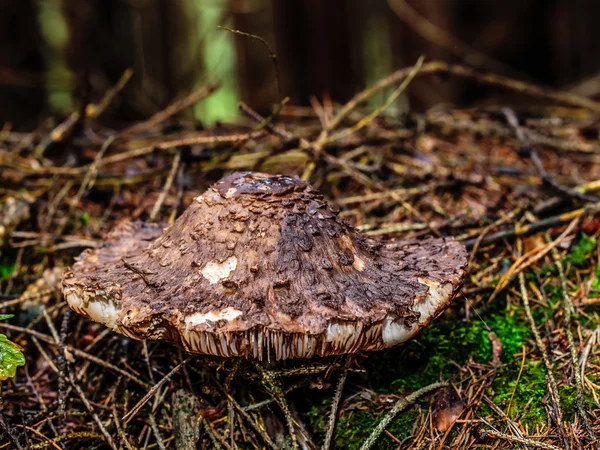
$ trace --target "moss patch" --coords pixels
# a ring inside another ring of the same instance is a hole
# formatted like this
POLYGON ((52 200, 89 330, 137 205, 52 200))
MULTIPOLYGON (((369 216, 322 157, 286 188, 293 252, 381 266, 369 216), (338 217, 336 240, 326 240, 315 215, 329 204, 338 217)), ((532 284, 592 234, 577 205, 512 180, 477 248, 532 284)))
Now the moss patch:
MULTIPOLYGON (((386 412, 373 412, 372 411, 352 411, 341 417, 338 422, 336 430, 334 448, 346 449, 350 450, 359 449, 363 443, 380 421, 386 412)), ((401 440, 412 434, 419 413, 414 407, 399 414, 387 429, 392 435, 401 440)), ((323 414, 323 408, 313 407, 309 413, 310 422, 317 435, 322 439, 326 433, 327 423, 327 418, 323 414)), ((375 448, 384 450, 389 449, 397 449, 398 443, 384 435, 378 440, 375 448)))
MULTIPOLYGON (((492 359, 492 344, 488 336, 490 332, 494 332, 503 345, 502 362, 507 365, 499 375, 499 380, 493 387, 493 393, 501 400, 510 398, 518 370, 514 355, 521 352, 525 339, 531 334, 521 307, 508 310, 490 310, 474 321, 457 320, 435 321, 416 338, 410 341, 404 346, 367 354, 362 365, 366 371, 366 376, 360 384, 367 386, 380 394, 392 392, 407 394, 441 379, 448 380, 456 379, 458 372, 456 364, 462 365, 471 358, 480 363, 489 363, 492 359)), ((375 411, 354 411, 339 419, 336 435, 337 448, 359 448, 381 418, 382 413, 375 411)), ((533 394, 537 405, 545 393, 544 373, 530 366, 521 380, 525 384, 517 389, 518 398, 513 401, 515 408, 522 407, 533 394), (533 388, 531 393, 526 388, 533 388)), ((387 429, 398 438, 403 439, 410 435, 419 411, 414 408, 401 413, 387 429)), ((314 404, 308 414, 313 430, 322 438, 326 431, 327 415, 323 412, 329 410, 330 404, 314 404)), ((383 436, 379 448, 396 448, 398 444, 383 436)), ((546 419, 538 417, 540 411, 529 408, 529 414, 534 415, 536 421, 546 419)))
POLYGON ((567 261, 572 263, 576 265, 581 265, 589 262, 590 260, 592 251, 594 250, 597 244, 596 239, 587 235, 583 233, 579 241, 572 249, 568 256, 566 257, 567 261))
POLYGON ((371 387, 376 390, 382 385, 395 392, 411 392, 441 379, 447 380, 456 376, 458 371, 454 363, 462 365, 470 358, 481 363, 489 363, 492 358, 492 345, 488 335, 493 331, 502 343, 503 350, 502 359, 505 363, 515 360, 513 355, 520 352, 525 339, 530 333, 521 309, 515 308, 507 312, 491 312, 476 320, 470 321, 459 320, 435 322, 416 338, 410 341, 404 346, 369 355, 365 365, 371 387))
MULTIPOLYGON (((506 412, 509 417, 515 419, 520 418, 522 423, 534 426, 542 425, 547 422, 547 418, 543 400, 547 393, 546 378, 546 371, 542 361, 526 361, 520 378, 518 381, 518 372, 513 365, 506 366, 500 369, 490 389, 489 393, 492 400, 499 408, 506 412)), ((487 412, 482 409, 482 413, 487 412)))

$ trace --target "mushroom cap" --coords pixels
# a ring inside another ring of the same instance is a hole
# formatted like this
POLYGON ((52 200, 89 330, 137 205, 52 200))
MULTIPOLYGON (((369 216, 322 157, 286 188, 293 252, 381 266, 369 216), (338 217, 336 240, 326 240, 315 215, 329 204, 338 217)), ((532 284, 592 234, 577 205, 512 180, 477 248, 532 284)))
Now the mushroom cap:
POLYGON ((446 238, 372 240, 363 236, 338 216, 309 184, 295 177, 247 172, 226 176, 193 201, 192 205, 169 227, 139 222, 123 222, 108 234, 102 247, 85 251, 63 277, 63 291, 67 302, 74 311, 135 339, 168 340, 178 342, 189 352, 229 357, 240 356, 267 359, 307 358, 382 349, 404 342, 416 334, 445 309, 460 286, 466 264, 466 249, 455 240, 446 238))

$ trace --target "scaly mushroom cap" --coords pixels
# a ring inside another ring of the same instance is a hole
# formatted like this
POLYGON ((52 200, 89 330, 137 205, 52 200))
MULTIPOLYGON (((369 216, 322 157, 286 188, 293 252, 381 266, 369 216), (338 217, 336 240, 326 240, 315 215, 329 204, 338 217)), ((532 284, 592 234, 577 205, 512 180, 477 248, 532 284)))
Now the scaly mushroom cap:
POLYGON ((168 228, 139 222, 125 222, 110 233, 102 247, 84 252, 63 278, 63 294, 73 310, 128 336, 138 339, 163 339, 179 342, 188 352, 226 356, 242 356, 266 359, 306 358, 381 349, 402 343, 416 334, 445 308, 461 284, 466 263, 466 251, 461 244, 451 239, 397 240, 374 241, 364 237, 336 215, 310 185, 296 177, 255 173, 235 173, 220 180, 203 194, 168 228))

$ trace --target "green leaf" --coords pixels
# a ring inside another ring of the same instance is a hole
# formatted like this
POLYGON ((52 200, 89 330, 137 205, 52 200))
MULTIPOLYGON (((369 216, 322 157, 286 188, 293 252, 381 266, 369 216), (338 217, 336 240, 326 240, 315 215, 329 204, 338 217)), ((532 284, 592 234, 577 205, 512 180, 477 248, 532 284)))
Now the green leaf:
POLYGON ((25 358, 22 352, 22 348, 18 345, 10 341, 4 334, 0 334, 0 381, 2 381, 15 376, 17 367, 25 365, 25 358))
POLYGON ((0 314, 0 320, 4 320, 9 319, 15 316, 12 314, 0 314))

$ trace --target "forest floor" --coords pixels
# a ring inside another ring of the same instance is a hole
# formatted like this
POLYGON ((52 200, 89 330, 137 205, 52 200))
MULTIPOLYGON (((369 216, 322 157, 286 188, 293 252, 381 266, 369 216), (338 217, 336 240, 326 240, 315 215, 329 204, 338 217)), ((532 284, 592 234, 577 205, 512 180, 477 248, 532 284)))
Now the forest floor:
MULTIPOLYGON (((293 448, 281 407, 287 404, 301 448, 320 448, 330 428, 329 414, 339 379, 345 377, 332 447, 343 449, 597 448, 600 434, 600 248, 597 241, 600 234, 600 105, 587 99, 544 92, 509 81, 497 83, 524 95, 533 106, 509 110, 494 105, 468 110, 437 110, 393 120, 378 113, 366 116, 357 106, 379 88, 367 90, 343 107, 326 103, 310 108, 283 106, 275 123, 267 123, 245 106, 245 120, 202 131, 175 114, 211 93, 209 88, 190 95, 147 121, 119 130, 99 125, 99 117, 118 93, 117 88, 96 105, 87 105, 85 120, 76 114, 59 124, 46 121, 31 134, 0 130, 0 312, 15 316, 0 323, 0 330, 23 349, 27 363, 1 385, 0 414, 0 449, 94 449, 293 448), (98 246, 104 234, 122 219, 170 223, 208 186, 233 169, 300 175, 323 193, 344 219, 371 237, 453 236, 469 248, 469 266, 463 288, 447 311, 417 337, 401 347, 343 358, 286 363, 263 374, 249 362, 188 355, 170 343, 133 341, 68 311, 60 292, 60 275, 83 249, 98 246)), ((407 77, 407 71, 383 81, 381 89, 407 77)))

